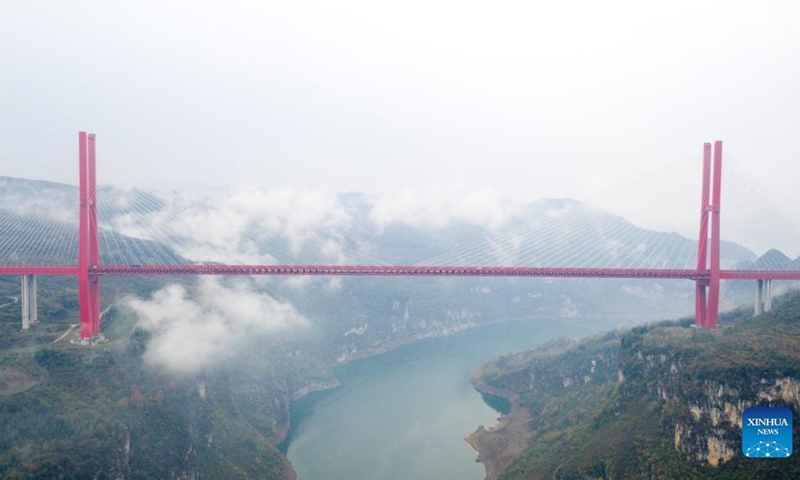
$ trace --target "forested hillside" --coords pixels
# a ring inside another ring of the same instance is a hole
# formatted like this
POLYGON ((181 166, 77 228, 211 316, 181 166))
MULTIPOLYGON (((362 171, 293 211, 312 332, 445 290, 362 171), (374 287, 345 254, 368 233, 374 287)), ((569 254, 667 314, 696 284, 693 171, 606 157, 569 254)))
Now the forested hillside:
MULTIPOLYGON (((499 359, 473 374, 477 388, 511 398, 516 407, 529 415, 527 446, 498 478, 505 479, 719 478, 723 479, 800 478, 800 461, 797 455, 781 460, 746 459, 741 453, 741 414, 748 406, 791 406, 795 411, 794 432, 799 435, 797 409, 800 405, 800 295, 795 294, 783 299, 774 311, 754 318, 741 310, 724 315, 720 330, 713 332, 694 329, 689 320, 657 323, 575 342, 561 342, 530 352, 499 359)), ((482 452, 486 461, 504 456, 502 447, 491 452, 490 446, 502 444, 503 431, 481 431, 487 451, 482 452)))

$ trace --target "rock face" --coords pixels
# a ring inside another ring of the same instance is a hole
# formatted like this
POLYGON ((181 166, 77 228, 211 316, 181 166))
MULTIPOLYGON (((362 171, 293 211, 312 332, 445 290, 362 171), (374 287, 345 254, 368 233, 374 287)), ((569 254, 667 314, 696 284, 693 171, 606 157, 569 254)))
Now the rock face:
MULTIPOLYGON (((645 391, 650 398, 659 400, 684 414, 670 419, 674 448, 685 460, 708 464, 715 467, 732 459, 739 450, 741 438, 741 419, 744 409, 754 404, 759 396, 757 391, 743 392, 714 380, 699 381, 686 377, 683 358, 672 358, 665 354, 655 355, 638 350, 634 352, 636 365, 629 365, 628 378, 633 379, 632 384, 636 386, 636 379, 646 384, 645 391)), ((680 331, 672 330, 670 335, 684 335, 680 331)), ((622 380, 619 385, 624 389, 628 386, 622 380)))
POLYGON ((783 368, 776 362, 764 362, 749 349, 761 349, 754 331, 747 332, 755 337, 750 339, 734 339, 728 335, 698 333, 708 338, 697 338, 698 332, 671 328, 653 328, 642 337, 642 348, 620 350, 621 375, 631 381, 619 383, 621 391, 643 391, 649 398, 661 401, 668 412, 675 412, 667 417, 665 423, 666 433, 672 433, 674 450, 686 461, 716 467, 734 459, 741 452, 742 414, 747 407, 759 405, 800 405, 800 384, 798 375, 783 376, 779 373, 783 368), (707 347, 704 355, 698 355, 703 344, 707 347), (759 370, 759 365, 773 367, 759 370))
POLYGON ((464 440, 478 452, 477 462, 484 463, 486 470, 486 480, 494 480, 507 469, 516 458, 524 452, 530 440, 532 432, 529 426, 531 419, 530 413, 520 405, 520 400, 519 396, 510 391, 497 389, 486 384, 480 374, 480 369, 471 374, 471 380, 476 389, 483 393, 508 398, 511 408, 509 413, 499 418, 496 424, 492 425, 487 429, 482 425, 464 440))
MULTIPOLYGON (((774 462, 754 462, 741 454, 742 414, 750 406, 791 406, 796 413, 800 407, 800 295, 785 300, 774 312, 755 319, 730 315, 717 333, 692 329, 689 321, 654 324, 570 344, 550 345, 532 352, 501 358, 475 372, 477 388, 513 399, 531 415, 526 424, 531 437, 526 448, 498 474, 498 461, 513 452, 503 449, 503 438, 492 438, 492 442, 471 442, 479 449, 490 479, 587 478, 800 478, 800 455, 774 462)), ((503 437, 510 417, 494 431, 482 429, 472 435, 477 438, 503 437)), ((795 435, 800 434, 799 422, 795 417, 795 435)))
MULTIPOLYGON (((784 377, 771 380, 764 378, 753 389, 743 392, 711 380, 703 385, 705 396, 698 401, 685 404, 691 414, 688 418, 674 421, 674 448, 687 459, 707 463, 712 466, 717 466, 734 458, 740 451, 743 412, 746 408, 766 402, 770 404, 800 405, 800 397, 798 391, 800 384, 795 377, 784 377)), ((669 398, 675 402, 684 403, 679 396, 669 398)))
POLYGON ((295 401, 310 393, 315 392, 333 389, 338 387, 342 384, 336 379, 331 379, 333 380, 312 382, 300 388, 294 392, 291 396, 292 401, 295 401))
POLYGON ((522 408, 515 406, 509 414, 500 418, 498 422, 487 429, 482 425, 464 440, 478 452, 477 462, 484 463, 486 470, 486 480, 494 480, 511 465, 515 458, 524 452, 531 435, 530 429, 526 426, 530 419, 530 415, 522 408))

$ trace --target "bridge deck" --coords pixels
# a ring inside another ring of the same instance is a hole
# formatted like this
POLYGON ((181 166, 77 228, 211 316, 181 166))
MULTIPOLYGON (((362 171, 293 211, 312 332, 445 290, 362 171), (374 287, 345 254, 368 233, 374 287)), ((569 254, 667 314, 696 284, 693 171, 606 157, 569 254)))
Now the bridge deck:
MULTIPOLYGON (((295 275, 318 276, 437 276, 460 277, 547 277, 552 278, 567 277, 590 278, 648 278, 697 280, 710 278, 709 272, 699 272, 695 270, 663 269, 587 268, 519 267, 411 266, 352 266, 330 265, 198 265, 182 266, 152 265, 103 265, 91 270, 94 274, 108 276, 191 276, 208 275, 229 276, 242 275, 246 276, 255 275, 286 276, 295 275)), ((720 279, 756 280, 761 279, 786 280, 800 280, 800 271, 770 271, 721 270, 720 279)), ((78 266, 0 266, 0 274, 15 275, 31 274, 46 275, 78 275, 78 266)))

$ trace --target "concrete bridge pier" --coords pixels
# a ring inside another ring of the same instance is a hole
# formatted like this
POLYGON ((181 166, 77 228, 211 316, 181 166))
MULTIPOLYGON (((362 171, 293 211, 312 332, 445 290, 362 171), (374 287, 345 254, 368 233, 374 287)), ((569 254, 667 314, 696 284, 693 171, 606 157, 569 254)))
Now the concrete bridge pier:
POLYGON ((772 308, 772 279, 764 280, 764 293, 765 291, 764 300, 764 312, 769 312, 772 308))
POLYGON ((755 280, 755 298, 754 315, 759 315, 762 313, 763 297, 763 280, 755 280))
POLYGON ((759 315, 762 313, 770 311, 772 306, 772 279, 760 279, 756 280, 755 289, 755 301, 754 314, 759 315))
POLYGON ((29 329, 31 324, 38 324, 38 306, 37 281, 35 275, 21 275, 21 293, 22 325, 22 330, 25 331, 29 329))

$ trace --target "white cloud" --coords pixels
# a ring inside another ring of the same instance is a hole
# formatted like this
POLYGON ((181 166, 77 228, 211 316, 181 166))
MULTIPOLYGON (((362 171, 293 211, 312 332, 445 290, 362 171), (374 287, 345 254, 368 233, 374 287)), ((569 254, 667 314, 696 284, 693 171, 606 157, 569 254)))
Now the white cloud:
POLYGON ((342 262, 345 258, 343 240, 340 231, 350 225, 351 217, 333 194, 325 192, 290 188, 286 187, 264 190, 247 187, 238 190, 231 195, 200 199, 173 195, 161 197, 159 207, 128 212, 112 218, 113 229, 125 235, 159 241, 173 248, 180 254, 194 261, 211 261, 235 264, 248 264, 280 263, 303 255, 305 246, 318 243, 323 246, 312 253, 331 262, 342 262), (277 239, 286 243, 282 245, 277 239))
POLYGON ((284 279, 282 283, 286 286, 290 288, 298 290, 302 290, 310 288, 311 284, 318 280, 314 277, 310 276, 289 276, 284 279))
POLYGON ((0 180, 0 208, 20 217, 30 217, 64 223, 78 223, 78 198, 74 197, 67 191, 50 187, 46 184, 40 184, 32 182, 16 185, 6 180, 0 180))
POLYGON ((455 221, 460 221, 478 224, 493 229, 503 226, 510 217, 521 212, 523 204, 506 199, 497 191, 490 189, 471 189, 463 187, 437 188, 425 190, 404 189, 394 194, 386 194, 374 198, 369 218, 381 229, 395 221, 417 227, 430 227, 441 228, 455 221))
POLYGON ((306 326, 308 322, 290 303, 282 302, 266 294, 254 291, 248 282, 239 282, 229 286, 222 285, 217 279, 205 278, 198 283, 197 291, 190 293, 184 286, 172 284, 157 292, 149 299, 131 298, 125 303, 138 318, 140 327, 150 330, 153 335, 147 346, 144 357, 148 363, 178 373, 193 373, 230 359, 253 341, 279 331, 306 326))
POLYGON ((456 187, 421 190, 408 189, 369 198, 367 205, 369 225, 355 225, 352 214, 336 195, 322 191, 284 187, 265 190, 249 187, 240 189, 230 195, 211 198, 195 198, 171 194, 159 195, 154 207, 129 210, 112 218, 113 229, 125 235, 157 241, 169 246, 181 255, 194 261, 210 261, 233 264, 300 263, 371 263, 373 245, 368 242, 359 242, 350 235, 352 227, 367 227, 379 232, 388 224, 399 222, 415 227, 443 228, 454 222, 467 222, 493 230, 503 228, 510 218, 524 212, 524 203, 510 201, 493 189, 474 189, 456 187))
POLYGON ((333 230, 348 225, 352 220, 334 195, 323 191, 285 187, 263 190, 249 187, 240 190, 224 201, 224 206, 231 210, 242 213, 245 217, 262 221, 260 226, 269 232, 285 233, 291 238, 301 241, 307 236, 309 230, 333 230))

